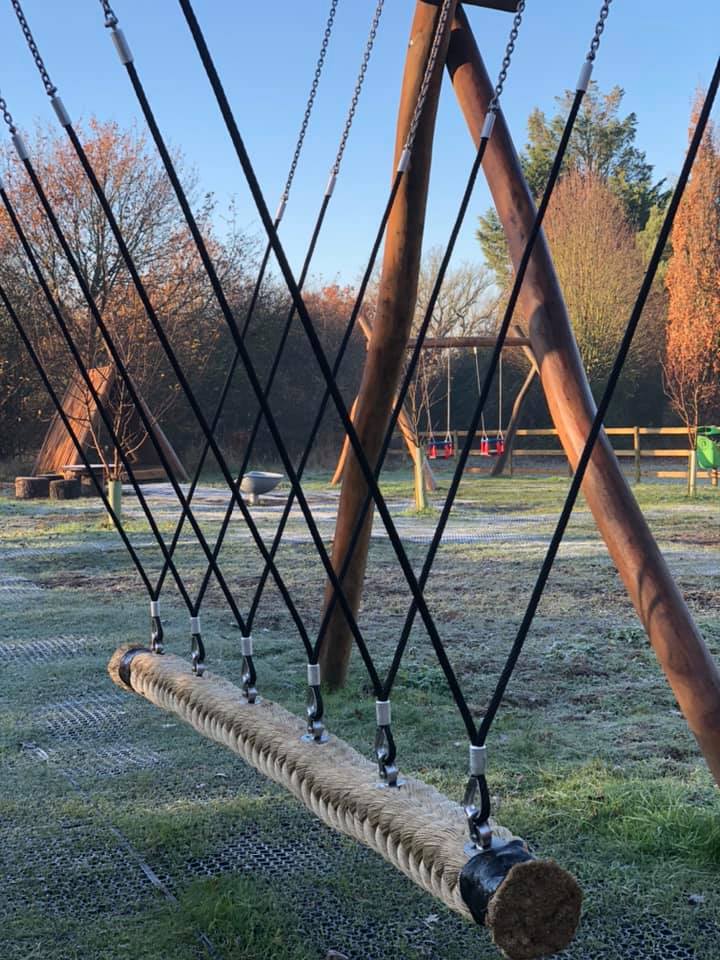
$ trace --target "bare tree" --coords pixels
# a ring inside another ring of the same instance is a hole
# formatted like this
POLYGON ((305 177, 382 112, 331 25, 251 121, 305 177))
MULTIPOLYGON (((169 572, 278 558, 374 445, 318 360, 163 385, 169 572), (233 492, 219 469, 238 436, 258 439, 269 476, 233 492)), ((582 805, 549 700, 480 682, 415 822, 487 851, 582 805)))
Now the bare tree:
MULTIPOLYGON (((457 267, 448 271, 433 310, 427 336, 433 338, 491 335, 496 329, 498 300, 491 273, 485 268, 476 264, 462 263, 457 267)), ((449 357, 452 377, 452 362, 457 351, 425 350, 420 364, 408 391, 407 410, 417 432, 428 419, 428 408, 447 400, 449 357)), ((444 251, 434 247, 424 257, 420 273, 413 333, 417 333, 426 314, 444 251)))
MULTIPOLYGON (((92 121, 78 133, 109 201, 155 311, 191 380, 197 381, 217 343, 222 326, 210 287, 171 187, 156 157, 148 150, 145 138, 134 130, 122 130, 115 124, 92 121)), ((102 210, 68 140, 38 129, 28 140, 34 164, 93 297, 133 383, 157 419, 163 416, 178 399, 180 389, 149 321, 102 210)), ((117 374, 81 290, 42 210, 24 170, 10 153, 3 158, 4 180, 19 218, 87 366, 101 370, 109 366, 112 383, 107 391, 108 409, 124 452, 131 454, 147 439, 124 381, 117 374)), ((18 243, 4 213, 0 214, 0 276, 19 304, 36 346, 56 385, 68 382, 72 364, 50 311, 42 300, 31 266, 18 243)), ((196 177, 177 160, 203 233, 231 289, 241 283, 251 246, 232 230, 229 241, 221 243, 212 231, 215 208, 212 196, 198 197, 196 177)), ((100 430, 93 434, 97 454, 112 477, 120 476, 120 456, 100 430)), ((92 423, 92 403, 86 394, 87 422, 92 423)))

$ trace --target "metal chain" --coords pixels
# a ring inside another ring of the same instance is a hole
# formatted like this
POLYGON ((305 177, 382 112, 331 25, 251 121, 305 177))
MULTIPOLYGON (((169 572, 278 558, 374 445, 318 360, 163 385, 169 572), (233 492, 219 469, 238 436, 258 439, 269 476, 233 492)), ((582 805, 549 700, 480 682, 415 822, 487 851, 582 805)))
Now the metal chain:
POLYGON ((43 60, 40 54, 26 19, 19 0, 11 0, 12 5, 27 43, 36 65, 40 73, 46 92, 49 97, 54 97, 57 92, 57 88, 53 85, 51 81, 43 60))
POLYGON ((281 199, 281 203, 287 203, 310 119, 320 80, 325 61, 339 0, 332 0, 329 14, 324 32, 323 39, 315 70, 312 84, 298 138, 285 187, 281 199))
POLYGON ((4 121, 8 127, 10 134, 14 136, 16 134, 17 130, 12 116, 8 109, 5 99, 0 94, 0 110, 4 121))
POLYGON ((354 119, 377 32, 378 27, 384 4, 384 0, 379 0, 373 18, 361 65, 344 128, 340 141, 336 158, 332 168, 332 175, 337 176, 339 171, 349 135, 354 119))
POLYGON ((110 29, 115 29, 118 25, 118 20, 108 0, 99 0, 104 12, 105 20, 105 26, 110 29))
POLYGON ((430 83, 433 76, 439 50, 443 40, 452 0, 444 0, 443 5, 440 11, 433 41, 412 119, 410 125, 404 149, 407 152, 411 151, 414 143, 422 113, 429 89, 430 83))
POLYGON ((520 0, 511 30, 494 93, 489 109, 491 111, 497 111, 509 68, 522 21, 522 17, 526 6, 525 0, 520 0))
POLYGON ((600 12, 598 21, 595 28, 594 36, 591 42, 590 49, 586 60, 594 62, 600 43, 600 39, 605 27, 605 22, 609 14, 609 8, 612 0, 607 0, 603 4, 600 12))

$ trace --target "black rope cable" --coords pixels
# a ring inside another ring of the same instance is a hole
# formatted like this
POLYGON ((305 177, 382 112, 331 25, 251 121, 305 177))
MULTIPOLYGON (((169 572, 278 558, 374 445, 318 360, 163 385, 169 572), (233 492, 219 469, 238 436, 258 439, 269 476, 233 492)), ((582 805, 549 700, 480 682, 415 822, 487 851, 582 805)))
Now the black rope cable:
MULTIPOLYGON (((558 178, 575 121, 585 92, 578 89, 573 102, 546 187, 516 273, 513 286, 491 355, 490 361, 464 443, 462 447, 449 489, 419 577, 420 584, 424 589, 428 580, 473 447, 475 438, 490 392, 501 354, 536 241, 551 197, 558 178)), ((417 610, 413 602, 408 612, 396 653, 386 680, 386 690, 390 690, 396 677, 402 655, 408 641, 417 610)), ((417 343, 414 353, 419 350, 417 343)))
POLYGON ((68 434, 102 501, 104 506, 129 554, 146 589, 151 600, 156 599, 153 586, 135 547, 130 540, 122 524, 105 492, 101 481, 91 466, 90 459, 78 437, 77 432, 66 412, 61 401, 53 387, 46 370, 29 337, 2 284, 0 284, 0 298, 25 347, 28 354, 68 434))
MULTIPOLYGON (((272 362, 263 393, 264 402, 267 403, 282 360, 284 349, 289 339, 295 314, 294 304, 292 305, 285 322, 272 362)), ((304 286, 330 201, 330 195, 325 195, 314 227, 298 281, 301 290, 304 286)), ((239 477, 243 476, 249 464, 259 432, 263 422, 263 412, 261 407, 257 413, 243 455, 241 465, 238 471, 239 477)), ((224 515, 213 552, 216 557, 222 548, 234 509, 234 503, 231 498, 224 515)), ((199 606, 202 602, 211 577, 211 570, 208 566, 200 587, 196 601, 199 606)), ((274 559, 271 546, 269 556, 274 559)))
POLYGON ((695 160, 703 138, 720 83, 720 57, 718 59, 685 159, 681 173, 675 188, 638 295, 589 433, 577 464, 565 502, 516 638, 474 742, 480 745, 484 743, 495 717, 527 636, 569 521, 606 414, 612 399, 654 280, 695 160))
MULTIPOLYGON (((163 539, 153 515, 114 427, 112 420, 95 386, 54 296, 24 231, 18 219, 13 205, 4 187, 0 187, 0 197, 16 234, 30 263, 34 273, 81 376, 84 381, 113 444, 117 450, 121 461, 140 503, 151 530, 161 550, 166 549, 163 539)), ((183 600, 190 610, 191 599, 178 572, 173 563, 171 570, 179 591, 183 600)), ((4 101, 0 97, 0 109, 7 113, 4 101)))
MULTIPOLYGON (((363 53, 362 60, 331 172, 298 281, 299 288, 303 289, 340 169, 357 109, 385 0, 378 0, 363 53)), ((341 341, 333 366, 333 376, 337 373, 350 340, 372 271, 388 217, 397 189, 391 189, 391 200, 381 221, 379 237, 373 247, 368 268, 365 272, 345 333, 341 341)), ((293 302, 280 339, 264 392, 264 399, 267 403, 296 312, 293 302)), ((299 482, 302 478, 307 457, 311 451, 322 421, 328 398, 326 390, 320 410, 313 424, 296 472, 299 482)), ((274 559, 280 544, 294 501, 294 492, 292 487, 270 548, 270 556, 274 559)), ((270 569, 266 563, 254 594, 247 620, 247 626, 250 633, 270 569)), ((243 474, 248 465, 263 417, 261 408, 252 429, 239 473, 243 474)), ((218 551, 224 539, 231 519, 233 505, 229 503, 218 538, 218 551)), ((272 250, 268 243, 267 251, 272 250)))
MULTIPOLYGON (((263 540, 239 491, 239 484, 234 478, 212 434, 193 391, 178 362, 171 345, 158 319, 108 201, 93 169, 73 129, 68 126, 68 132, 76 149, 80 148, 79 156, 84 169, 97 195, 147 315, 153 326, 183 391, 222 471, 252 535, 258 547, 266 552, 263 540)), ((201 544, 214 574, 243 633, 247 632, 245 622, 221 572, 216 558, 198 524, 191 507, 179 486, 175 483, 181 504, 187 507, 187 517, 197 536, 199 530, 202 536, 201 544)), ((303 621, 279 572, 274 567, 273 572, 278 588, 302 636, 304 629, 303 621)), ((193 602, 193 616, 197 616, 198 606, 193 602)))
MULTIPOLYGON (((390 192, 373 245, 366 269, 359 287, 352 311, 332 367, 332 375, 336 377, 352 337, 356 322, 363 304, 366 291, 372 275, 389 219, 404 173, 402 170, 396 172, 390 192)), ((330 390, 326 388, 298 466, 298 479, 302 477, 321 426, 330 396, 330 390)), ((271 550, 273 556, 280 544, 294 501, 293 492, 291 491, 275 535, 271 550)), ((267 566, 259 582, 248 617, 248 623, 252 624, 257 611, 268 574, 267 566)), ((313 658, 317 659, 318 649, 316 645, 313 658)))
MULTIPOLYGON (((100 330, 112 358, 149 436, 179 500, 183 502, 184 496, 173 469, 156 434, 156 427, 140 400, 138 393, 96 304, 95 300, 39 179, 21 141, 22 150, 19 154, 47 218, 69 264, 95 322, 100 330)), ((242 616, 229 588, 216 564, 214 568, 218 582, 229 605, 239 624, 243 623, 242 616)), ((208 558, 212 557, 211 550, 194 515, 190 510, 189 518, 199 543, 208 558)), ((95 188, 104 198, 104 193, 85 156, 87 167, 83 165, 95 188)), ((168 555, 167 546, 161 536, 161 548, 167 560, 168 555)), ((110 209, 105 198, 106 212, 110 209)), ((18 137, 14 135, 17 144, 18 137)))
MULTIPOLYGON (((394 432, 421 355, 424 341, 463 221, 470 201, 488 142, 488 137, 483 137, 480 142, 443 258, 441 262, 422 323, 417 335, 414 349, 393 408, 374 472, 375 477, 379 478, 394 432)), ((354 524, 348 547, 339 575, 339 581, 343 583, 363 531, 364 522, 372 505, 372 497, 367 495, 354 524)), ((336 602, 334 592, 329 599, 320 625, 315 649, 319 650, 327 631, 336 602)), ((381 699, 388 699, 389 691, 386 684, 381 699)), ((422 590, 424 586, 422 577, 419 582, 422 590)), ((402 636, 399 643, 405 644, 402 636)))
MULTIPOLYGON (((409 362, 388 423, 375 470, 375 477, 379 478, 401 412, 421 358, 424 343, 433 315, 470 202, 499 107, 499 99, 504 86, 522 21, 525 4, 521 3, 514 18, 494 95, 483 128, 480 140, 456 217, 437 274, 409 362)), ((367 496, 355 522, 339 577, 343 583, 361 536, 365 519, 372 503, 371 497, 367 496)), ((403 629, 391 666, 389 677, 385 682, 382 699, 389 699, 393 681, 406 646, 413 621, 403 629)), ((334 594, 327 604, 316 642, 316 649, 320 648, 329 625, 335 602, 334 594)), ((424 591, 427 578, 424 568, 419 583, 424 591)), ((427 395, 427 381, 425 381, 427 413, 430 420, 429 399, 427 395)), ((437 653, 437 646, 431 636, 432 641, 437 653)))
MULTIPOLYGON (((278 229, 289 198, 315 102, 331 36, 339 0, 332 0, 314 73, 312 82, 278 210, 275 217, 274 226, 278 229)), ((245 339, 256 309, 272 250, 271 245, 267 242, 252 293, 240 337, 245 339)), ((240 360, 240 352, 236 349, 225 379, 214 415, 210 424, 211 431, 215 436, 240 360)), ((193 474, 187 496, 188 504, 192 503, 211 445, 205 440, 198 463, 193 474)), ((170 545, 170 554, 173 555, 185 522, 186 514, 183 508, 170 545)), ((157 593, 161 591, 168 569, 165 563, 157 582, 157 593)), ((228 525, 234 509, 234 502, 232 498, 228 507, 228 525)), ((238 473, 241 477, 249 460, 249 455, 238 473)), ((199 608, 206 589, 204 585, 197 603, 199 608)), ((213 550, 214 556, 218 556, 219 550, 213 550)), ((224 539, 224 531, 220 538, 220 544, 224 539)), ((14 6, 19 0, 12 0, 14 6)))
MULTIPOLYGON (((335 382, 328 362, 278 236, 273 228, 273 224, 253 167, 245 148, 230 107, 191 6, 186 0, 179 0, 217 99, 265 230, 271 239, 274 252, 323 376, 331 392, 331 396, 352 446, 365 481, 371 490, 378 510, 399 563, 417 603, 426 628, 440 646, 436 652, 445 672, 453 672, 442 648, 436 626, 423 597, 413 570, 374 476, 341 394, 335 382)), ((468 729, 472 729, 472 718, 468 709, 460 711, 468 729)), ((337 576, 334 572, 331 581, 336 586, 337 576)), ((339 592, 339 598, 343 602, 344 592, 339 592)))
MULTIPOLYGON (((239 492, 239 482, 236 484, 208 428, 193 392, 178 363, 168 339, 158 319, 103 189, 76 134, 62 102, 54 94, 53 103, 59 119, 66 131, 104 212, 147 315, 151 322, 196 417, 224 473, 259 548, 268 557, 263 541, 239 492)), ((244 619, 189 505, 187 515, 233 614, 242 632, 246 632, 244 619)), ((57 222, 49 206, 27 158, 25 164, 44 207, 96 320, 102 320, 57 222)), ((129 380, 128 390, 149 432, 180 503, 184 506, 187 502, 160 445, 151 432, 149 421, 129 380)), ((302 620, 282 579, 273 564, 272 571, 284 600, 307 648, 309 648, 309 639, 302 620)), ((108 346, 122 374, 123 366, 103 329, 108 346)), ((193 618, 198 615, 197 607, 191 603, 190 611, 193 618)), ((164 549, 164 558, 173 560, 168 551, 164 549)), ((46 84, 46 92, 51 92, 46 84)))
MULTIPOLYGON (((569 142, 587 87, 607 17, 611 0, 607 0, 602 6, 591 44, 556 153, 546 186, 516 272, 511 292, 491 355, 490 361, 450 487, 420 575, 421 585, 426 585, 464 473, 491 388, 525 277, 545 215, 562 167, 569 142)), ((386 689, 391 689, 396 677, 403 651, 407 644, 417 610, 412 603, 409 610, 398 647, 386 681, 386 689)))
MULTIPOLYGON (((173 162, 156 121, 123 34, 116 29, 117 17, 106 14, 106 25, 112 27, 114 41, 128 74, 149 128, 192 235, 221 310, 238 348, 252 389, 263 409, 267 424, 291 484, 295 487, 296 495, 317 552, 331 582, 336 585, 336 575, 308 503, 298 483, 293 465, 270 407, 263 402, 263 390, 251 359, 239 333, 236 322, 202 235, 196 222, 173 162)), ((236 496, 238 504, 252 531, 256 528, 239 493, 239 484, 229 474, 225 464, 224 477, 236 496)), ((341 592, 340 601, 354 637, 359 644, 363 643, 362 636, 346 598, 341 592)), ((266 562, 270 559, 267 549, 258 534, 256 542, 266 562)), ((277 258, 277 235, 270 220, 274 252, 277 258)), ((271 572, 278 583, 279 575, 272 560, 271 572)), ((224 461, 214 447, 213 451, 222 469, 224 461)), ((305 321, 312 325, 304 306, 304 301, 300 300, 305 316, 305 321)), ((285 268, 290 269, 281 247, 281 254, 285 268)), ((323 349, 315 336, 314 348, 323 349)), ((99 0, 105 11, 109 5, 103 0, 99 0)))

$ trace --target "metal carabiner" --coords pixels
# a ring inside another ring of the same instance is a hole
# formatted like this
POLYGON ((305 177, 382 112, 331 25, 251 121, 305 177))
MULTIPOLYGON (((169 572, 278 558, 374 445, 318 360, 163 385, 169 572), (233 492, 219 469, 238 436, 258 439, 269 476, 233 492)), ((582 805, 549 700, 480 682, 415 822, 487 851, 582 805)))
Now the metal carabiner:
POLYGON ((463 807, 468 823, 470 841, 465 848, 465 852, 472 856, 480 850, 487 851, 492 847, 493 839, 492 829, 489 824, 490 812, 490 798, 486 780, 484 775, 471 775, 466 786, 463 802, 463 807), (480 793, 480 808, 476 804, 476 796, 480 793))
POLYGON ((258 694, 256 686, 257 680, 257 674, 254 666, 252 637, 243 635, 241 639, 241 651, 243 656, 241 669, 242 691, 245 698, 249 704, 253 704, 257 702, 258 698, 258 694))
POLYGON ((307 732, 302 738, 305 742, 326 743, 328 738, 323 721, 324 707, 320 684, 320 669, 319 664, 312 664, 307 665, 308 687, 306 711, 307 721, 307 732))
POLYGON ((199 617, 191 617, 191 656, 193 672, 196 676, 201 677, 205 671, 205 648, 202 640, 199 617))

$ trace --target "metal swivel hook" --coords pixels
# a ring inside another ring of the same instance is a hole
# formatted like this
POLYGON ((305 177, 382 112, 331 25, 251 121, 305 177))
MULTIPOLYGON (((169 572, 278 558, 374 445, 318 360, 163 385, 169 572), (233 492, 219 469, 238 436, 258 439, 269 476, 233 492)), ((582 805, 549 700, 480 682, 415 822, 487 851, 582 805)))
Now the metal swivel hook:
POLYGON ((258 695, 256 687, 257 677, 253 659, 253 642, 251 636, 242 636, 241 641, 241 651, 243 656, 242 665, 242 690, 245 698, 249 704, 254 704, 258 699, 258 695))
POLYGON ((198 616, 194 616, 190 618, 191 624, 191 656, 193 669, 193 673, 199 677, 203 675, 205 671, 205 648, 202 639, 200 627, 200 620, 198 616))
POLYGON ((378 786, 393 788, 397 788, 403 785, 404 781, 399 778, 399 772, 396 762, 396 748, 391 729, 391 705, 389 700, 376 701, 376 709, 377 727, 374 748, 382 783, 378 786))
POLYGON ((324 712, 324 706, 321 693, 320 682, 320 664, 311 664, 307 665, 308 689, 308 697, 306 710, 307 720, 307 732, 302 739, 308 742, 323 743, 329 739, 322 719, 324 712))
POLYGON ((463 806, 468 822, 470 841, 465 850, 470 856, 480 851, 487 851, 492 847, 493 839, 492 829, 489 824, 490 814, 490 795, 485 776, 486 764, 486 746, 475 746, 471 744, 469 749, 470 753, 470 775, 466 788, 463 800, 463 806), (479 794, 480 806, 475 802, 479 794))
POLYGON ((159 600, 151 600, 150 606, 151 626, 151 650, 157 654, 162 654, 164 651, 163 639, 164 641, 164 634, 162 622, 160 617, 159 604, 159 600))

